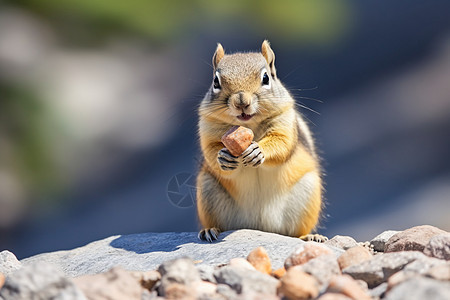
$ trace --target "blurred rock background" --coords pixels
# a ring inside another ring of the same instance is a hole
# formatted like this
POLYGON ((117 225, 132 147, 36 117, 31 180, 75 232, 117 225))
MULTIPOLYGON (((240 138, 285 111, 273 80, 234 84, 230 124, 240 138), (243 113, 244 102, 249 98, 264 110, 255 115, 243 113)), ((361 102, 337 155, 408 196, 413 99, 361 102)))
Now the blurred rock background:
POLYGON ((227 1, 222 3, 199 0, 190 1, 132 0, 123 2, 76 0, 2 0, 0 4, 0 250, 9 249, 21 258, 42 252, 73 248, 109 235, 145 232, 192 231, 198 230, 192 186, 200 159, 196 134, 196 108, 212 81, 210 61, 217 42, 221 42, 228 52, 258 50, 263 39, 269 39, 276 53, 279 76, 296 97, 311 125, 321 149, 325 172, 327 207, 320 232, 326 235, 351 235, 360 240, 367 240, 386 229, 404 229, 414 225, 431 224, 450 231, 450 1, 374 1, 227 1))

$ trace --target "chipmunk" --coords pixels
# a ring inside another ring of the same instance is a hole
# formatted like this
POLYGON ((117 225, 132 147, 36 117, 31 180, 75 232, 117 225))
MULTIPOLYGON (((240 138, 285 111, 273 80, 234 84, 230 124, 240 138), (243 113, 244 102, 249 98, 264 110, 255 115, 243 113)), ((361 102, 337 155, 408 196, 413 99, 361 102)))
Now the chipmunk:
POLYGON ((266 39, 262 44, 261 53, 245 53, 225 54, 222 44, 218 44, 212 59, 214 71, 212 85, 200 105, 198 130, 203 158, 203 162, 197 178, 197 208, 199 220, 203 228, 198 235, 200 239, 211 242, 218 239, 219 232, 238 229, 255 229, 309 240, 324 241, 325 237, 309 233, 317 226, 322 206, 322 188, 321 170, 312 135, 307 124, 295 107, 295 101, 277 77, 275 66, 275 55, 266 39), (252 129, 255 138, 250 145, 239 157, 233 156, 221 142, 222 135, 233 125, 239 125, 252 129))

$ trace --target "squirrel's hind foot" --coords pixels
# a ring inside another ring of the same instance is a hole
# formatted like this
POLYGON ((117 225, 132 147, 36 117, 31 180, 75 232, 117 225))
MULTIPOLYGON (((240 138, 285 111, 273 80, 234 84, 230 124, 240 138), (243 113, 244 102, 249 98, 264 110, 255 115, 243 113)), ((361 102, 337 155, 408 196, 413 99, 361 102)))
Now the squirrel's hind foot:
POLYGON ((218 228, 212 227, 214 228, 207 228, 200 230, 200 232, 198 234, 198 238, 203 241, 207 241, 211 243, 212 242, 218 239, 219 233, 220 235, 220 231, 218 228))
POLYGON ((316 242, 323 243, 329 240, 328 239, 326 236, 325 236, 318 234, 309 234, 301 236, 299 238, 305 241, 312 241, 316 242))

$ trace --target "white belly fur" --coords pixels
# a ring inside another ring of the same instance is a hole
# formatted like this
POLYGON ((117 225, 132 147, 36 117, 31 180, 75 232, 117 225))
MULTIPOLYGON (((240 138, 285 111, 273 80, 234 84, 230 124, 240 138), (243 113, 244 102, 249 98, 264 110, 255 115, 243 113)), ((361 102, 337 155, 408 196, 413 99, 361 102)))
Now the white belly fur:
POLYGON ((238 169, 232 178, 238 192, 235 200, 239 207, 233 221, 234 226, 242 228, 253 228, 267 231, 276 232, 287 235, 294 235, 298 227, 302 212, 304 211, 314 189, 316 182, 317 175, 313 172, 306 173, 293 187, 287 190, 287 184, 283 182, 286 175, 284 174, 283 167, 266 167, 262 166, 258 168, 242 168, 238 169))

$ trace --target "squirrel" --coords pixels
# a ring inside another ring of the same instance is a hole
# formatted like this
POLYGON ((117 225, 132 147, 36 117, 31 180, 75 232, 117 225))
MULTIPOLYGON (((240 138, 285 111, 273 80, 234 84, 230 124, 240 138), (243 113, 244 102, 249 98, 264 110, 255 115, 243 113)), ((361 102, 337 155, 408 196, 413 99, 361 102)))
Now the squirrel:
POLYGON ((213 69, 213 80, 210 88, 201 102, 198 110, 199 116, 198 131, 203 160, 196 182, 197 211, 199 220, 203 228, 198 235, 199 239, 211 242, 218 239, 220 232, 239 229, 253 229, 322 242, 328 238, 317 234, 309 234, 316 227, 322 208, 322 183, 320 162, 311 132, 301 115, 295 108, 295 100, 277 77, 275 65, 275 55, 268 41, 264 40, 260 52, 226 54, 219 42, 212 59, 213 69), (239 157, 233 156, 221 142, 222 135, 233 125, 239 125, 252 129, 255 138, 250 145, 239 157))

